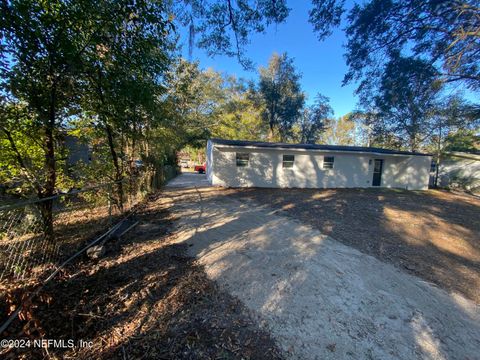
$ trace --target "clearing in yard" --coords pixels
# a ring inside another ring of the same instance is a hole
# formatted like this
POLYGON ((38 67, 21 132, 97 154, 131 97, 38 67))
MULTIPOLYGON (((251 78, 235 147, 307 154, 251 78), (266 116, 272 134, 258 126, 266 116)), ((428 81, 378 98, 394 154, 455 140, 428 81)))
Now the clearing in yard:
MULTIPOLYGON (((419 193, 365 190, 357 192, 365 209, 374 208, 369 212, 349 208, 347 193, 355 200, 355 190, 306 191, 302 190, 263 190, 257 189, 237 190, 202 187, 186 188, 171 187, 167 192, 166 205, 178 220, 174 224, 178 243, 189 245, 189 251, 205 269, 208 276, 241 301, 258 316, 259 320, 271 333, 288 357, 303 359, 352 358, 410 359, 415 358, 444 359, 472 359, 477 357, 480 346, 480 309, 477 303, 458 292, 448 292, 368 254, 376 255, 371 249, 398 242, 399 237, 405 239, 412 235, 400 227, 402 223, 392 212, 405 215, 410 210, 411 226, 419 226, 418 220, 424 227, 412 234, 423 234, 411 240, 420 242, 429 227, 435 230, 435 221, 445 211, 451 211, 457 206, 456 212, 451 215, 456 230, 461 232, 463 242, 461 246, 467 246, 469 238, 464 235, 474 236, 475 218, 460 220, 460 216, 472 216, 479 207, 475 199, 442 193, 419 193), (368 247, 347 246, 334 239, 336 232, 322 233, 306 219, 323 218, 328 223, 323 211, 336 214, 337 224, 329 224, 335 230, 349 223, 358 225, 349 229, 349 242, 354 243, 371 236, 368 247), (414 204, 417 210, 434 207, 435 201, 452 205, 446 209, 437 208, 427 221, 407 205, 414 204), (386 222, 380 219, 393 216, 390 242, 382 240, 386 234, 386 222), (297 206, 304 206, 304 218, 284 215, 297 206), (275 196, 281 196, 282 192, 291 193, 290 201, 279 206, 275 196), (321 212, 321 200, 329 197, 332 204, 321 212), (391 208, 385 205, 390 198, 391 208)), ((417 259, 430 254, 417 250, 417 259)), ((457 249, 452 243, 452 248, 442 249, 444 253, 457 249)), ((399 255, 398 251, 391 254, 392 259, 399 255)), ((448 218, 445 213, 441 219, 446 222, 448 218)), ((399 250, 408 245, 397 244, 399 250)), ((474 261, 465 261, 466 268, 474 261)), ((454 234, 451 228, 447 234, 454 234)))
POLYGON ((317 229, 322 233, 385 262, 391 263, 404 270, 449 291, 458 292, 480 305, 480 198, 468 195, 435 190, 423 191, 411 191, 395 189, 327 189, 323 190, 291 189, 257 189, 224 190, 227 194, 242 201, 251 200, 260 204, 267 204, 273 209, 278 210, 277 214, 287 216, 317 229))

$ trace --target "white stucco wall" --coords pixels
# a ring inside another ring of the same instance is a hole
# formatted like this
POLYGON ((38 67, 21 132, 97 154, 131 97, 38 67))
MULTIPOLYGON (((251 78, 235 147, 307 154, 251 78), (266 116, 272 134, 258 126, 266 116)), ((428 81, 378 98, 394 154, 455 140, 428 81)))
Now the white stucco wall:
POLYGON ((382 177, 382 186, 390 188, 400 188, 414 190, 426 190, 428 187, 432 157, 428 156, 384 156, 384 167, 382 177))
POLYGON ((310 150, 252 149, 241 147, 230 147, 211 144, 210 148, 207 147, 207 164, 210 152, 211 156, 211 165, 207 165, 207 174, 210 182, 214 185, 229 187, 268 187, 325 188, 370 187, 372 182, 374 159, 384 159, 384 167, 381 186, 414 189, 427 189, 428 185, 431 156, 398 156, 355 153, 314 151, 310 150), (250 153, 249 167, 240 167, 236 166, 236 152, 250 153), (295 155, 294 168, 283 168, 282 163, 283 155, 295 155), (325 156, 335 156, 334 169, 323 169, 323 161, 325 156))
POLYGON ((438 185, 442 187, 448 187, 446 186, 456 187, 471 191, 478 194, 480 193, 480 156, 478 155, 459 153, 451 153, 442 158, 439 169, 438 185))

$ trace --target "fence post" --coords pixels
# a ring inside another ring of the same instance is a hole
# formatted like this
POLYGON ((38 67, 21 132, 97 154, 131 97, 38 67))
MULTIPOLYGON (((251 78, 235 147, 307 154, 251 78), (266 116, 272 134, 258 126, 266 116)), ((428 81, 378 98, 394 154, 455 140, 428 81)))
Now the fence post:
POLYGON ((112 188, 111 183, 107 188, 108 206, 108 226, 110 227, 112 224, 112 188))

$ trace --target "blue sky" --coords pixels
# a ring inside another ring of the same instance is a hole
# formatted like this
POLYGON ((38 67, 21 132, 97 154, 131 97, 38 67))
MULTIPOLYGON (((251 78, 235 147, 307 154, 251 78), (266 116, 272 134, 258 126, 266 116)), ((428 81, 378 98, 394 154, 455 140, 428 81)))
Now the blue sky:
MULTIPOLYGON (((257 70, 259 66, 266 66, 270 57, 274 52, 281 53, 285 52, 294 59, 295 66, 302 75, 301 83, 303 90, 307 93, 310 103, 318 92, 329 97, 336 116, 344 115, 354 109, 357 101, 353 93, 355 84, 341 87, 342 80, 347 68, 343 57, 345 37, 342 31, 338 30, 326 40, 321 42, 317 39, 312 27, 308 20, 308 11, 311 6, 310 1, 299 1, 297 2, 290 2, 291 12, 285 23, 268 28, 265 34, 255 34, 251 36, 251 43, 246 49, 246 56, 254 62, 257 70)), ((229 58, 225 56, 218 56, 210 59, 202 49, 194 48, 191 60, 198 60, 202 68, 207 68, 211 67, 218 71, 224 72, 248 79, 258 80, 257 71, 245 71, 235 58, 229 58)), ((183 51, 186 58, 189 51, 184 37, 184 41, 183 51)))

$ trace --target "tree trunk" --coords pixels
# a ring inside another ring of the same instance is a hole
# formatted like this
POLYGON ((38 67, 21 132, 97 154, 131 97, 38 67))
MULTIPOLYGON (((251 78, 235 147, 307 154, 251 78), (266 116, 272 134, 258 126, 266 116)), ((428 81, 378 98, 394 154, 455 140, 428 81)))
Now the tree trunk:
POLYGON ((437 150, 436 163, 435 170, 434 187, 437 188, 438 186, 438 180, 440 161, 441 154, 442 140, 442 126, 440 126, 439 129, 439 133, 437 150))
POLYGON ((274 137, 274 129, 276 124, 275 123, 275 107, 272 105, 270 109, 269 120, 269 128, 268 139, 269 141, 273 141, 274 137))
POLYGON ((274 137, 274 127, 270 121, 269 129, 268 138, 269 141, 273 141, 274 137))
MULTIPOLYGON (((46 179, 44 189, 38 194, 39 198, 47 198, 51 197, 55 194, 56 176, 55 144, 54 131, 56 116, 56 85, 54 81, 52 85, 50 97, 49 115, 46 122, 45 133, 45 161, 46 179)), ((42 217, 45 235, 48 240, 53 240, 54 236, 53 221, 53 199, 40 202, 40 210, 42 217)))
POLYGON ((122 176, 122 172, 120 167, 118 155, 116 152, 113 137, 113 133, 111 127, 105 121, 105 127, 107 135, 108 141, 109 146, 112 159, 115 169, 115 178, 117 194, 117 205, 120 211, 123 211, 123 191, 122 176))
POLYGON ((417 146, 416 135, 415 133, 411 134, 410 135, 410 150, 411 152, 415 152, 417 150, 417 146))
POLYGON ((47 243, 51 245, 54 241, 53 212, 53 199, 51 199, 38 203, 38 207, 42 219, 43 231, 44 235, 47 240, 47 243))

